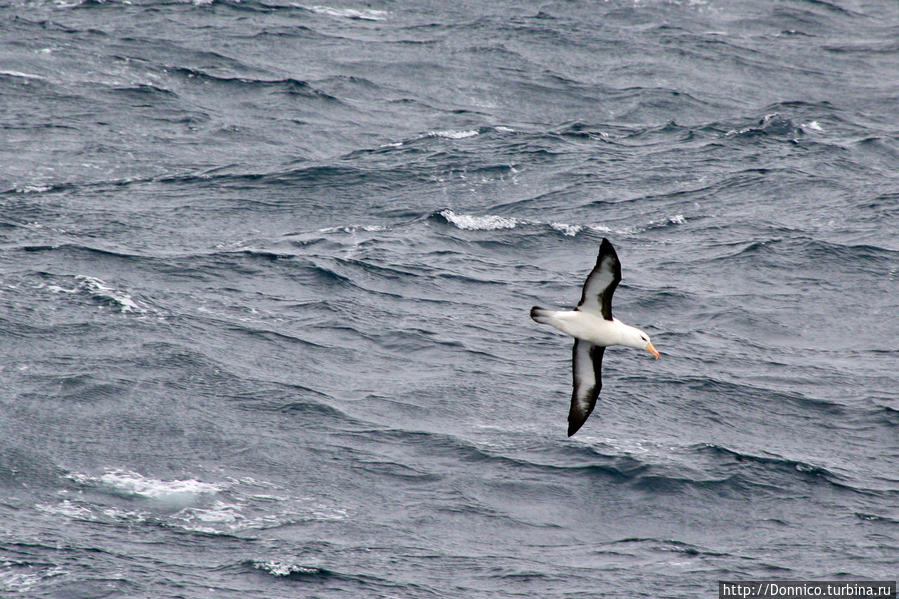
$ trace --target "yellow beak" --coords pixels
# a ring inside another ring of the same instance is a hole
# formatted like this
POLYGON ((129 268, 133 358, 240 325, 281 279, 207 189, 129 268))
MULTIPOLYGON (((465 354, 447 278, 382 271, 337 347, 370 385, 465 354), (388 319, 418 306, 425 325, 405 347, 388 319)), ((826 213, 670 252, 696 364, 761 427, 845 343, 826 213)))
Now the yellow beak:
POLYGON ((657 360, 660 356, 660 354, 656 349, 651 342, 649 342, 646 347, 647 351, 649 351, 657 360))

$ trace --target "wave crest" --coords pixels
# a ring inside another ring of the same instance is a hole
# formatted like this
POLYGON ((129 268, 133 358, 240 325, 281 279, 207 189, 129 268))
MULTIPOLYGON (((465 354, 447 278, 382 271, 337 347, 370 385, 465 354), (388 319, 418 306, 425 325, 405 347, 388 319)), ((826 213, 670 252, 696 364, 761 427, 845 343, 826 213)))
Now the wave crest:
POLYGON ((312 12, 340 18, 346 18, 359 20, 380 21, 386 20, 388 14, 386 11, 374 9, 364 9, 340 8, 320 5, 305 7, 312 12))
POLYGON ((621 228, 613 228, 609 226, 597 223, 579 224, 572 224, 561 222, 548 222, 534 221, 510 216, 492 215, 478 215, 462 213, 458 213, 451 209, 445 209, 431 215, 439 218, 461 230, 472 231, 490 231, 512 229, 523 227, 546 228, 568 237, 574 237, 583 232, 597 233, 599 234, 634 235, 648 228, 654 228, 658 226, 677 225, 687 223, 686 218, 681 214, 677 214, 668 218, 666 222, 659 225, 651 221, 648 227, 642 227, 633 226, 621 228))
POLYGON ((458 228, 464 230, 481 230, 486 231, 502 229, 514 229, 519 223, 518 219, 511 217, 507 217, 492 215, 487 215, 479 216, 467 214, 458 214, 448 208, 437 213, 449 223, 454 225, 458 228))

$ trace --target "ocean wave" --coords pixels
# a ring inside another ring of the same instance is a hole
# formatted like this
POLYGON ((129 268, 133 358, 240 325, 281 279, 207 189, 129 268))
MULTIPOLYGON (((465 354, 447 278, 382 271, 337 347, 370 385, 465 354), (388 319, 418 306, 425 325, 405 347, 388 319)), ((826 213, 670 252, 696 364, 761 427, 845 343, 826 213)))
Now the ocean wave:
POLYGON ((56 189, 56 185, 40 184, 34 183, 32 184, 26 184, 14 187, 13 190, 17 193, 25 194, 40 193, 45 193, 56 189))
POLYGON ((4 559, 0 564, 0 591, 14 593, 28 593, 49 580, 70 574, 70 571, 61 566, 44 563, 34 563, 18 560, 4 559))
POLYGON ((0 78, 4 77, 19 78, 29 80, 46 80, 46 78, 40 75, 26 73, 17 71, 7 70, 0 70, 0 78))
POLYGON ((219 484, 208 483, 192 479, 161 480, 146 477, 136 472, 125 470, 112 469, 99 476, 93 476, 75 472, 66 476, 81 486, 95 488, 118 495, 143 497, 171 504, 189 503, 204 495, 213 495, 222 491, 225 487, 219 484))
POLYGON ((637 226, 621 228, 615 228, 597 223, 583 224, 572 224, 560 222, 544 222, 525 219, 517 217, 496 215, 479 215, 463 213, 458 213, 451 209, 444 209, 432 214, 431 218, 437 218, 461 230, 468 231, 490 231, 514 229, 521 227, 528 227, 545 228, 569 237, 574 237, 583 232, 602 234, 613 234, 625 236, 632 236, 648 229, 674 225, 686 224, 687 220, 683 214, 675 214, 660 222, 650 220, 642 227, 637 226))
POLYGON ((323 228, 318 230, 321 233, 343 233, 354 234, 358 232, 381 232, 389 230, 387 226, 382 225, 361 224, 357 225, 349 225, 323 228))
POLYGON ((123 313, 133 312, 139 314, 144 314, 148 312, 147 308, 137 301, 129 294, 108 285, 102 280, 98 278, 85 275, 78 275, 74 278, 79 281, 79 288, 87 292, 93 297, 104 303, 106 303, 118 308, 123 313))
POLYGON ((64 476, 79 489, 77 495, 66 488, 59 490, 57 502, 40 502, 35 505, 36 510, 54 517, 116 525, 129 525, 139 524, 195 533, 214 535, 232 535, 243 531, 276 528, 293 523, 343 520, 347 515, 347 510, 323 502, 315 497, 298 496, 276 484, 245 477, 239 479, 231 478, 215 483, 192 478, 166 480, 149 477, 133 471, 120 469, 108 469, 100 475, 71 472, 64 476))
POLYGON ((665 551, 677 553, 682 553, 693 556, 725 557, 728 554, 709 550, 698 546, 678 540, 670 539, 647 538, 641 537, 630 537, 612 541, 607 544, 611 546, 632 545, 637 545, 643 547, 647 546, 654 551, 665 551))
POLYGON ((726 137, 749 138, 762 137, 788 138, 793 139, 803 134, 803 127, 797 127, 790 118, 779 113, 774 112, 764 115, 755 126, 750 126, 737 129, 731 129, 726 133, 726 137))
POLYGON ((809 122, 801 124, 800 127, 804 130, 806 130, 821 133, 819 132, 824 132, 824 129, 817 120, 813 120, 809 122))
POLYGON ((567 236, 576 236, 579 232, 583 230, 583 225, 574 225, 563 223, 555 223, 550 223, 550 227, 555 230, 560 232, 567 236))
POLYGON ((243 513, 245 507, 239 504, 216 500, 211 505, 199 507, 188 507, 183 509, 170 517, 167 525, 183 528, 184 530, 215 535, 224 532, 236 532, 256 528, 266 528, 265 523, 278 524, 277 519, 273 516, 264 516, 257 518, 255 522, 243 513))
POLYGON ((296 5, 315 13, 341 18, 370 21, 383 21, 387 19, 389 13, 387 11, 369 8, 359 8, 333 7, 322 5, 305 6, 296 5))
POLYGON ((306 81, 292 78, 274 79, 259 79, 244 77, 229 77, 214 75, 202 70, 194 68, 177 66, 166 67, 166 72, 188 81, 196 81, 227 86, 233 89, 262 90, 269 90, 273 89, 288 94, 336 102, 340 102, 339 99, 316 88, 306 81))
POLYGON ((794 460, 778 456, 761 456, 733 450, 720 445, 705 443, 693 447, 693 450, 700 453, 709 452, 716 455, 729 457, 738 462, 754 463, 762 466, 769 467, 774 470, 792 473, 797 472, 813 478, 821 478, 831 481, 839 481, 839 477, 825 468, 799 460, 794 460))
MULTIPOLYGON (((576 444, 550 449, 538 456, 532 453, 520 454, 516 452, 452 435, 439 433, 396 429, 357 431, 352 434, 361 434, 371 439, 388 442, 402 442, 422 447, 427 453, 442 456, 450 454, 467 463, 483 464, 490 463, 523 471, 550 473, 576 473, 580 476, 590 477, 630 484, 639 485, 641 481, 658 478, 652 471, 656 466, 646 460, 634 457, 603 453, 597 448, 582 444, 576 444)), ((691 481, 700 483, 705 481, 691 481)))
POLYGON ((709 259, 713 261, 744 261, 748 260, 765 263, 778 268, 789 266, 796 268, 804 268, 814 264, 813 270, 820 270, 822 264, 837 266, 853 271, 870 272, 880 274, 894 262, 899 251, 876 245, 844 243, 823 240, 806 235, 793 234, 789 236, 765 237, 750 241, 736 241, 723 244, 718 248, 718 255, 709 259))
POLYGON ((320 576, 327 576, 331 573, 325 569, 298 564, 287 561, 275 560, 264 561, 260 560, 253 560, 245 562, 248 567, 259 570, 277 577, 288 578, 302 578, 320 576))
POLYGON ((239 497, 234 500, 214 499, 198 505, 180 506, 145 506, 141 509, 125 509, 80 498, 63 499, 55 503, 39 503, 35 505, 35 510, 53 517, 61 517, 72 520, 124 526, 143 525, 185 532, 216 536, 237 534, 246 531, 272 529, 292 524, 343 520, 346 516, 345 510, 322 505, 315 506, 306 501, 298 501, 270 495, 257 495, 248 497, 239 497))
POLYGON ((861 520, 869 522, 882 523, 893 525, 899 525, 899 519, 868 513, 862 512, 856 512, 855 516, 861 520))
MULTIPOLYGON (((131 293, 115 287, 97 277, 85 275, 76 275, 72 277, 51 277, 52 282, 41 282, 34 285, 35 289, 43 289, 53 294, 60 294, 74 296, 82 295, 99 304, 117 309, 120 313, 127 314, 145 315, 159 312, 144 301, 136 299, 131 293)), ((68 249, 74 249, 65 245, 62 249, 53 247, 43 248, 27 247, 25 251, 68 249)), ((75 247, 76 251, 84 248, 75 247)), ((100 251, 101 255, 107 252, 100 251)), ((107 255, 116 255, 114 252, 107 255)))
POLYGON ((501 229, 514 229, 520 222, 516 218, 490 215, 481 216, 465 214, 458 214, 448 208, 437 213, 441 217, 458 228, 464 230, 476 230, 489 231, 501 229))
POLYGON ((90 521, 93 513, 88 507, 82 505, 78 505, 67 499, 65 499, 55 504, 41 503, 35 505, 35 509, 42 512, 53 515, 59 515, 76 520, 83 520, 90 521))
MULTIPOLYGON (((459 140, 472 138, 487 133, 494 132, 504 134, 517 132, 511 127, 499 125, 497 126, 482 126, 476 129, 433 129, 424 134, 399 140, 379 144, 376 148, 357 150, 346 156, 353 157, 392 150, 399 148, 418 149, 420 142, 429 139, 438 138, 452 140, 459 140)), ((509 164, 502 164, 491 167, 473 167, 468 172, 482 172, 493 169, 510 170, 515 171, 509 164)))
POLYGON ((132 101, 154 101, 152 96, 173 97, 177 97, 177 93, 171 90, 149 83, 138 83, 127 85, 112 85, 110 89, 110 93, 126 96, 132 96, 132 101))
MULTIPOLYGON (((310 585, 327 584, 327 593, 349 596, 395 597, 399 587, 397 583, 387 578, 371 574, 342 572, 318 566, 314 566, 294 561, 291 557, 270 559, 252 559, 241 562, 238 566, 243 571, 256 572, 282 580, 294 581, 303 584, 304 590, 310 585)), ((426 596, 435 597, 439 595, 421 584, 416 584, 411 586, 420 590, 427 590, 426 596)), ((403 592, 408 592, 410 586, 402 585, 403 592)), ((313 596, 318 594, 312 591, 313 596)))
MULTIPOLYGON (((520 472, 543 473, 539 476, 575 476, 615 482, 644 492, 659 493, 707 493, 742 496, 760 490, 774 494, 787 493, 798 482, 814 486, 822 484, 836 489, 872 496, 881 496, 885 492, 876 488, 869 488, 826 467, 802 460, 737 451, 718 445, 707 443, 683 447, 665 447, 652 443, 627 444, 627 449, 582 441, 537 452, 520 452, 511 447, 500 447, 458 437, 430 432, 390 429, 386 430, 358 430, 351 433, 382 442, 400 442, 424 448, 427 454, 434 456, 454 455, 456 459, 475 464, 492 464, 501 468, 513 468, 520 472)), ((415 470, 401 474, 419 480, 435 480, 427 472, 415 470)))
MULTIPOLYGON (((61 251, 74 254, 83 254, 95 256, 99 258, 110 258, 128 260, 140 257, 139 255, 110 249, 105 249, 86 245, 67 243, 60 244, 23 245, 18 248, 25 252, 34 253, 53 251, 61 251)), ((43 225, 32 223, 25 226, 28 228, 41 229, 45 228, 43 225)), ((61 229, 49 228, 49 230, 59 233, 64 233, 67 231, 61 229)))
POLYGON ((465 139, 479 135, 479 131, 475 130, 432 130, 427 134, 432 137, 438 137, 457 140, 460 139, 465 139))

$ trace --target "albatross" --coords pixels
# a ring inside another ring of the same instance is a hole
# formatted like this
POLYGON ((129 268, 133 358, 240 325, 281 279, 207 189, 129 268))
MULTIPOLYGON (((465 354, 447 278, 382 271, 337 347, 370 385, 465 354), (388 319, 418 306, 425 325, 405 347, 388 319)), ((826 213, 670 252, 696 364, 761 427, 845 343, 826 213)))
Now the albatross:
POLYGON ((601 377, 602 358, 606 347, 616 345, 648 350, 657 360, 661 356, 652 343, 648 334, 613 317, 611 308, 612 296, 621 278, 621 264, 613 247, 607 238, 602 238, 596 263, 585 281, 580 302, 573 310, 551 310, 535 306, 531 308, 530 317, 539 324, 548 324, 574 338, 573 355, 573 390, 568 420, 568 436, 575 434, 585 422, 593 410, 602 386, 601 377))

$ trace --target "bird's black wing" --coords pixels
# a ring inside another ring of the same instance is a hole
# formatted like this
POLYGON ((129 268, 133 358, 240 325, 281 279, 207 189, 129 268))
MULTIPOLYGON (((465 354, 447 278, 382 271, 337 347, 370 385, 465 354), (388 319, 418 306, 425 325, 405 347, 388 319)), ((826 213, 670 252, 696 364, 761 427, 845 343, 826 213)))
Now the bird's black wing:
POLYGON ((593 410, 602 386, 601 375, 601 368, 605 347, 601 346, 576 338, 574 342, 572 362, 573 378, 573 390, 568 421, 569 425, 568 432, 569 437, 579 430, 593 410))
POLYGON ((584 285, 581 299, 578 305, 579 310, 596 313, 606 320, 612 320, 612 311, 611 306, 612 296, 621 278, 621 266, 615 250, 607 239, 603 238, 599 251, 596 264, 586 280, 584 285))

